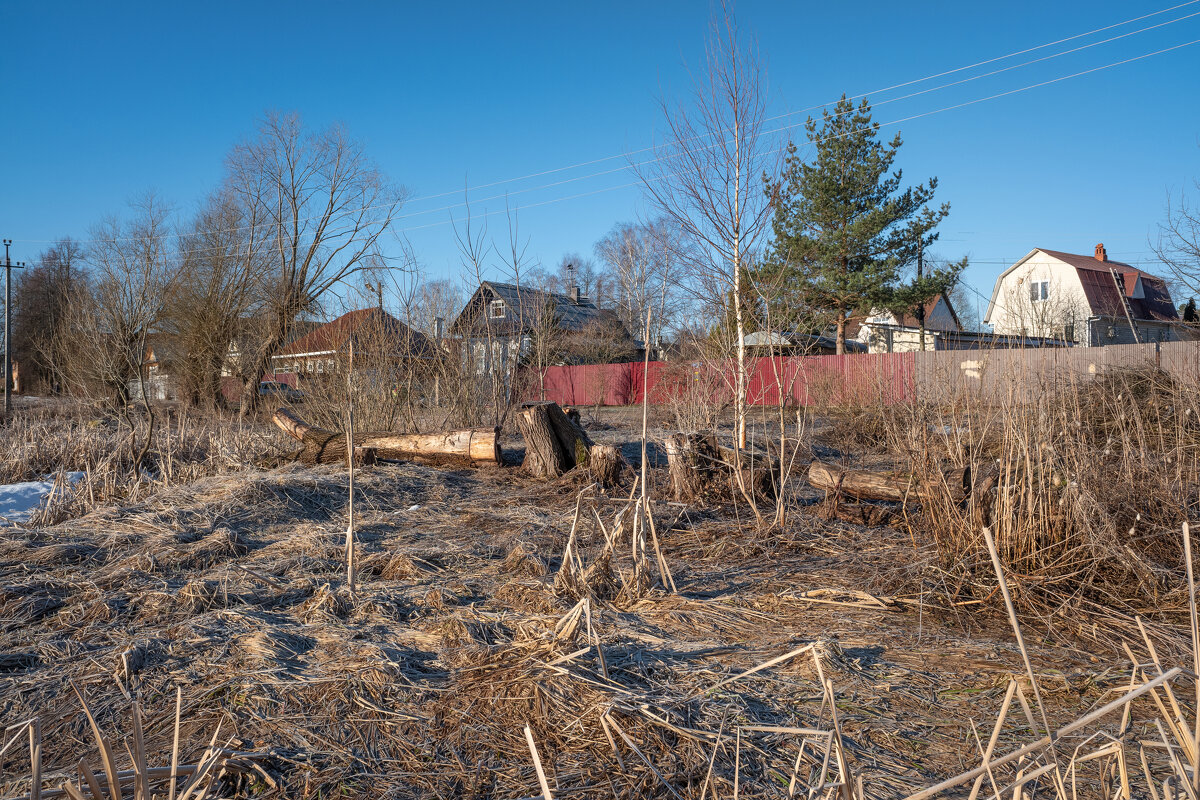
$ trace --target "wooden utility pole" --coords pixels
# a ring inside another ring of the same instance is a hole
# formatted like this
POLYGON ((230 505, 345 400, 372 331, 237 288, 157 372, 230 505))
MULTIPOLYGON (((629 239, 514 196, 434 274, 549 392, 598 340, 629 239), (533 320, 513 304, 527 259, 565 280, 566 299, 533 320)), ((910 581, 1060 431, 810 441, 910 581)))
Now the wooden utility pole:
POLYGON ((5 327, 4 338, 4 423, 8 422, 11 416, 12 365, 11 360, 11 273, 14 268, 20 269, 25 266, 24 262, 19 262, 15 265, 11 262, 9 250, 13 240, 3 239, 5 250, 5 327))
MULTIPOLYGON (((925 309, 925 303, 921 301, 916 310, 916 314, 919 324, 920 347, 921 352, 926 350, 925 309)), ((919 284, 923 276, 923 242, 919 234, 918 239, 917 270, 917 280, 919 284)))

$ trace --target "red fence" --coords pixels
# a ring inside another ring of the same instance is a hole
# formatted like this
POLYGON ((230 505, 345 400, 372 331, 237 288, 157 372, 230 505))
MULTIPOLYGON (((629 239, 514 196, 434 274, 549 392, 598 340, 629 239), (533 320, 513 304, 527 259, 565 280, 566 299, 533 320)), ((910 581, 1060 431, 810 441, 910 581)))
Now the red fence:
MULTIPOLYGON (((651 404, 661 404, 688 397, 731 401, 736 380, 735 365, 726 362, 714 363, 699 362, 674 364, 656 361, 646 365, 636 362, 601 365, 561 366, 548 368, 540 375, 530 370, 524 374, 524 400, 547 399, 563 405, 639 405, 648 389, 651 404)), ((778 405, 781 396, 797 404, 808 405, 884 399, 892 403, 910 397, 915 373, 915 353, 897 354, 759 358, 750 360, 746 400, 753 405, 778 405)))

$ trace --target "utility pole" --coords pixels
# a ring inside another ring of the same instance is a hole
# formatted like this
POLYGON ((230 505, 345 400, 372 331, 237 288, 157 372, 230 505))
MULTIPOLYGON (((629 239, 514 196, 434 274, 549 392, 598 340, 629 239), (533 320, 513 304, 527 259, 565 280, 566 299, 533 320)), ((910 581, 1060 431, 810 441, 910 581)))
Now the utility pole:
POLYGON ((9 250, 13 240, 3 239, 5 250, 5 327, 4 338, 4 423, 9 422, 11 415, 11 399, 12 377, 11 352, 11 271, 15 268, 19 269, 25 266, 24 262, 19 262, 15 265, 11 262, 9 250))
MULTIPOLYGON (((916 310, 916 314, 919 323, 920 351, 926 351, 925 310, 925 303, 921 301, 916 310)), ((918 238, 917 271, 916 273, 918 285, 923 277, 923 241, 919 233, 918 238)))

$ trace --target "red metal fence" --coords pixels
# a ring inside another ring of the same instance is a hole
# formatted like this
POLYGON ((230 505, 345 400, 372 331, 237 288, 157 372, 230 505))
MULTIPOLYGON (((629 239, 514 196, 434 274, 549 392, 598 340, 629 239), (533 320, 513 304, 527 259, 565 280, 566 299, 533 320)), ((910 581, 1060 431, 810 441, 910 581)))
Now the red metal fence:
MULTIPOLYGON (((1200 342, 1171 342, 1167 343, 1080 348, 936 351, 905 353, 763 358, 751 359, 746 399, 752 405, 776 405, 781 396, 799 405, 844 405, 860 403, 899 402, 914 397, 917 392, 950 395, 967 393, 988 398, 1016 397, 1027 398, 1068 382, 1085 380, 1113 369, 1155 365, 1178 378, 1200 381, 1200 342)), ((531 370, 524 373, 524 400, 549 399, 564 405, 627 405, 640 403, 647 389, 652 405, 690 398, 731 401, 736 373, 732 362, 650 363, 645 378, 643 362, 617 364, 550 367, 540 376, 531 370)))
MULTIPOLYGON (((639 405, 648 390, 651 404, 661 404, 688 397, 731 402, 736 381, 736 369, 732 363, 673 363, 654 361, 647 366, 641 362, 594 365, 550 367, 540 374, 527 370, 523 380, 525 400, 547 399, 563 405, 639 405)), ((760 358, 750 360, 746 400, 753 405, 778 405, 781 395, 791 403, 810 405, 830 403, 841 404, 856 400, 897 402, 910 396, 916 370, 914 353, 895 354, 760 358)))

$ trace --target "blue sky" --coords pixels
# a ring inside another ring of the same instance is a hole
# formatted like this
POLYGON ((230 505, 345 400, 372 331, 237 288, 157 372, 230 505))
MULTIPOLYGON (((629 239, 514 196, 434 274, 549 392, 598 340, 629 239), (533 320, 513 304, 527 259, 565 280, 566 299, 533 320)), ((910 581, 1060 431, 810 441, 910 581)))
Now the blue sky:
MULTIPOLYGON (((14 259, 33 260, 47 241, 66 234, 86 239, 89 225, 153 188, 186 216, 221 179, 223 155, 252 132, 265 109, 297 111, 314 127, 342 121, 387 173, 414 193, 399 226, 432 277, 461 275, 445 205, 460 202, 462 186, 509 181, 474 193, 478 199, 509 191, 532 257, 551 267, 568 251, 585 252, 614 224, 647 212, 641 193, 626 172, 587 177, 623 165, 621 158, 523 180, 508 179, 634 151, 648 145, 661 122, 657 97, 680 98, 688 88, 687 65, 699 66, 711 7, 706 2, 512 3, 9 2, 4 5, 0 74, 4 75, 0 234, 15 240, 14 259)), ((945 257, 971 256, 968 282, 986 295, 997 272, 1035 246, 1089 253, 1102 240, 1112 258, 1138 262, 1151 258, 1149 239, 1163 216, 1166 198, 1200 178, 1200 44, 1026 91, 939 113, 952 106, 1200 39, 1200 2, 1103 32, 890 92, 877 90, 1157 12, 1179 2, 948 2, 774 3, 743 0, 735 7, 743 30, 755 38, 767 64, 772 115, 833 102, 842 93, 871 93, 879 123, 920 115, 897 126, 906 140, 897 162, 910 182, 939 176, 939 197, 953 207, 936 250, 945 257), (942 90, 883 104, 899 96, 1164 23, 1161 27, 942 90)), ((503 199, 476 203, 479 213, 503 211, 503 199)), ((505 237, 503 215, 487 218, 494 235, 505 237)))

